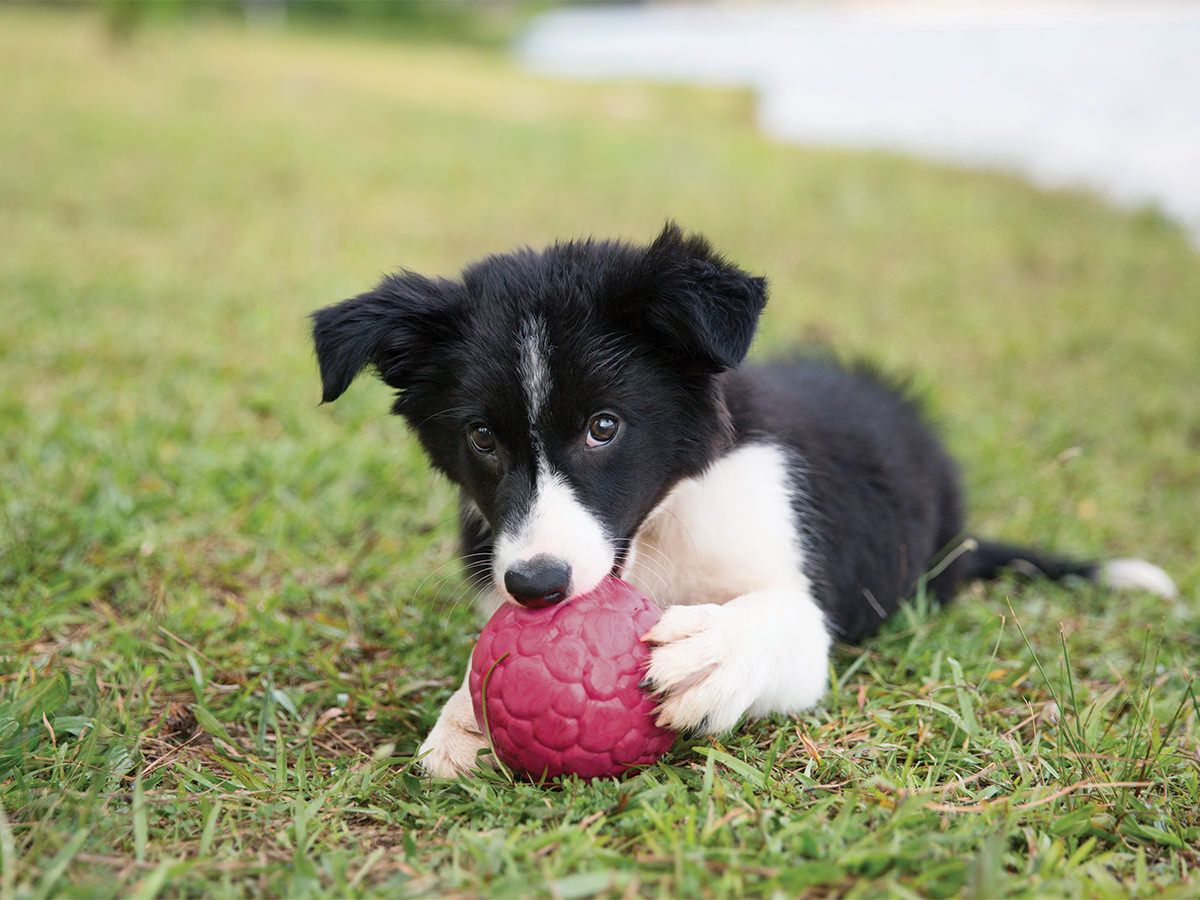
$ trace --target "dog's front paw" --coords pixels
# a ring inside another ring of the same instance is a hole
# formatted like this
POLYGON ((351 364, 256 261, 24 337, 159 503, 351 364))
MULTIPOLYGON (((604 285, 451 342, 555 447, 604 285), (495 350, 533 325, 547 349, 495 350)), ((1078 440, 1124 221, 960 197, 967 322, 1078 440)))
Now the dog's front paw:
POLYGON ((450 698, 442 710, 437 722, 419 749, 421 765, 428 774, 441 778, 453 778, 469 773, 477 768, 479 751, 487 747, 487 742, 475 720, 470 694, 464 677, 464 683, 450 698))
POLYGON ((746 646, 728 610, 722 606, 708 604, 693 606, 675 606, 666 610, 660 620, 641 640, 653 645, 646 678, 649 688, 661 697, 657 721, 660 726, 683 732, 718 734, 732 729, 754 703, 762 689, 760 661, 754 656, 754 648, 746 646))
POLYGON ((437 723, 419 749, 420 764, 428 775, 438 778, 455 778, 475 770, 478 766, 477 754, 488 745, 483 735, 476 730, 472 730, 455 721, 446 721, 442 719, 437 723))

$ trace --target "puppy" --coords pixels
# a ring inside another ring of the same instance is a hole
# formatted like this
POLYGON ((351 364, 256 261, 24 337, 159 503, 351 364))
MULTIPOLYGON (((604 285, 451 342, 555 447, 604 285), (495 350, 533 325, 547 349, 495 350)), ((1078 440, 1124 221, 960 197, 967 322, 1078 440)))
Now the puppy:
MULTIPOLYGON (((1069 576, 1171 596, 1176 590, 1165 572, 1143 561, 1080 562, 966 536, 960 483, 954 464, 904 392, 866 367, 846 367, 819 357, 741 367, 767 299, 767 283, 724 260, 704 239, 669 224, 648 247, 613 241, 579 240, 488 257, 466 268, 459 280, 433 279, 409 272, 386 277, 375 289, 315 313, 313 333, 326 402, 336 400, 368 365, 397 392, 393 410, 409 422, 433 466, 461 489, 461 554, 468 571, 490 570, 492 587, 481 604, 485 615, 503 601, 542 607, 588 592, 610 573, 622 576, 666 609, 646 640, 653 645, 647 681, 659 696, 661 724, 682 731, 720 734, 744 717, 800 711, 817 704, 826 688, 832 642, 862 640, 921 587, 943 602, 968 580, 994 578, 1007 568, 1059 580, 1069 576)), ((421 748, 423 765, 435 777, 471 771, 486 741, 476 724, 464 679, 421 748)))

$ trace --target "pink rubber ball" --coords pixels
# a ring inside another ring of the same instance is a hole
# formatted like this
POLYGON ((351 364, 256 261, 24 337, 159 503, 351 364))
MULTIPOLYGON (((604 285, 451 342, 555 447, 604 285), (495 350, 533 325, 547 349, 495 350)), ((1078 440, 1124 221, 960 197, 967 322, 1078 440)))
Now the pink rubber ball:
POLYGON ((476 719, 499 759, 514 772, 539 780, 573 774, 586 779, 618 775, 629 769, 653 763, 668 751, 676 735, 654 724, 655 699, 639 687, 649 660, 649 648, 638 640, 660 618, 660 609, 622 580, 608 576, 593 592, 547 608, 529 609, 505 603, 486 625, 473 652, 470 685, 476 719))

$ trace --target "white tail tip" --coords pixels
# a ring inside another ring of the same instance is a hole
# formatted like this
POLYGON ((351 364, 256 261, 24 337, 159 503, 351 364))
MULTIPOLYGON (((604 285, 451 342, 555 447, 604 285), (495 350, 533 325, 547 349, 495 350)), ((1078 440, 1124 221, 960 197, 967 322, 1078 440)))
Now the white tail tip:
POLYGON ((1163 569, 1146 561, 1138 559, 1114 559, 1106 562, 1100 567, 1098 578, 1100 583, 1117 590, 1140 590, 1149 592, 1166 599, 1175 599, 1178 595, 1178 590, 1172 579, 1163 569))

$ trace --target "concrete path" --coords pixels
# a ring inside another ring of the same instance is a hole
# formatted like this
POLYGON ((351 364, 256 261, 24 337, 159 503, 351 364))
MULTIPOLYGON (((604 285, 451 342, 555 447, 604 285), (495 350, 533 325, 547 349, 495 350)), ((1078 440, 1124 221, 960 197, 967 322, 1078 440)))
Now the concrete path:
POLYGON ((1125 205, 1155 204, 1200 236, 1200 4, 1092 3, 1073 5, 980 4, 866 6, 852 3, 761 7, 746 6, 587 8, 553 12, 537 18, 517 48, 526 65, 543 72, 580 77, 627 77, 752 86, 759 93, 759 123, 767 133, 785 140, 901 150, 961 163, 1018 170, 1046 185, 1086 185, 1125 205))

